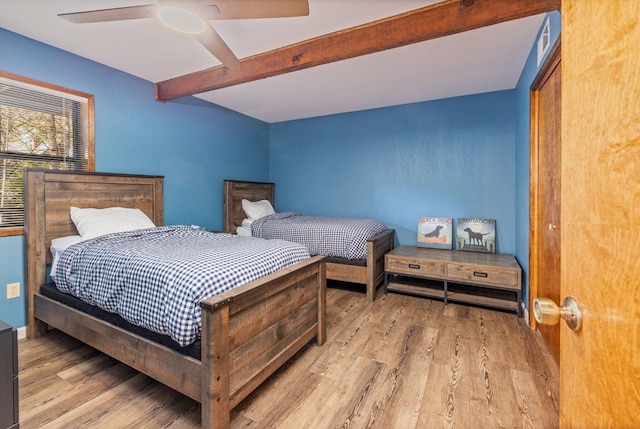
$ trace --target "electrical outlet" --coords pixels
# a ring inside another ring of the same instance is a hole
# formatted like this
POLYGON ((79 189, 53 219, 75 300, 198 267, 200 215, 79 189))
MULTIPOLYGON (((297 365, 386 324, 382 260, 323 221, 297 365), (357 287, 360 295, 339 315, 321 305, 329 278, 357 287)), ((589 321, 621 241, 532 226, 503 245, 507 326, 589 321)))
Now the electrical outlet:
POLYGON ((13 283, 7 284, 7 299, 11 299, 20 297, 20 282, 15 282, 17 283, 13 283))

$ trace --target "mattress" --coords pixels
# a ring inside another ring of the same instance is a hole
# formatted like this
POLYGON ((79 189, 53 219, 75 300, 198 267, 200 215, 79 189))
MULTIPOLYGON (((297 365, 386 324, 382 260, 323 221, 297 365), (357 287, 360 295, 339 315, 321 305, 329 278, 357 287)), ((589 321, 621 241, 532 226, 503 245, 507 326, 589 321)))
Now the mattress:
POLYGON ((251 225, 252 236, 268 239, 281 239, 301 244, 308 248, 311 255, 320 255, 347 260, 362 260, 367 258, 367 240, 387 229, 386 225, 376 219, 314 216, 307 216, 292 212, 284 212, 262 217, 253 221, 251 225))
POLYGON ((168 335, 181 346, 186 346, 199 338, 201 314, 200 301, 285 268, 309 258, 309 253, 304 246, 282 240, 268 240, 225 234, 216 234, 185 226, 166 226, 105 235, 71 245, 61 253, 54 280, 58 290, 79 298, 86 303, 118 315, 133 324, 163 335, 168 335))

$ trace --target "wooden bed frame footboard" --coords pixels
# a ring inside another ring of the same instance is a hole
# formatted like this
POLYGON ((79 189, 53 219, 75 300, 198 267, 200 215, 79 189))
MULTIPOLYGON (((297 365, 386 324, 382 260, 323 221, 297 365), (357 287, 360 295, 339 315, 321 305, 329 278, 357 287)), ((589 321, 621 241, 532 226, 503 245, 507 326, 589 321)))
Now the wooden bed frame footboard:
POLYGON ((362 266, 334 263, 327 262, 327 278, 333 280, 362 284, 366 286, 366 293, 368 302, 374 302, 378 286, 383 283, 385 270, 384 265, 384 255, 394 248, 394 229, 389 229, 369 239, 367 243, 367 259, 366 266, 362 266))
MULTIPOLYGON (((377 289, 384 281, 384 255, 394 248, 394 229, 388 229, 369 239, 367 245, 367 253, 366 266, 362 266, 346 264, 327 262, 327 279, 365 285, 367 301, 371 302, 375 300, 377 289)), ((274 206, 275 184, 270 182, 259 182, 228 180, 223 181, 223 198, 224 203, 223 212, 224 216, 223 227, 226 232, 235 233, 237 227, 241 225, 244 218, 246 217, 241 203, 243 198, 251 201, 268 200, 274 206)))
POLYGON ((230 411, 235 406, 312 339, 316 338, 317 345, 321 346, 326 341, 326 323, 325 319, 326 303, 326 271, 323 257, 315 257, 308 261, 230 291, 203 301, 202 362, 209 362, 208 367, 203 369, 202 403, 203 422, 212 422, 203 426, 212 428, 227 427, 230 411))
POLYGON ((202 403, 202 426, 206 428, 228 428, 230 423, 230 411, 284 363, 314 338, 319 346, 326 341, 326 265, 323 257, 315 257, 202 302, 202 355, 200 360, 192 358, 39 294, 39 286, 46 281, 46 265, 50 260, 48 249, 52 238, 77 233, 69 219, 69 206, 90 207, 122 206, 142 208, 158 226, 162 224, 162 178, 157 176, 141 176, 92 173, 75 173, 29 170, 25 175, 25 231, 27 238, 27 265, 28 335, 32 337, 45 334, 48 326, 57 328, 197 401, 202 403))

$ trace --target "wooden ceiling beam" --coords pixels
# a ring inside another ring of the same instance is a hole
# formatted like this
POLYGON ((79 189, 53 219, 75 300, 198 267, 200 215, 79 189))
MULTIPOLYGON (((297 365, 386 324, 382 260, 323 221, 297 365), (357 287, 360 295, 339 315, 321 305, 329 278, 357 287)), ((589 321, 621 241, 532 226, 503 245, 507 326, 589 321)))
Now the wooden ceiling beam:
POLYGON ((560 9, 561 0, 446 0, 429 6, 314 38, 267 52, 242 59, 239 66, 230 69, 221 65, 156 83, 156 100, 165 101, 244 83, 372 53, 438 38, 525 17, 560 9))

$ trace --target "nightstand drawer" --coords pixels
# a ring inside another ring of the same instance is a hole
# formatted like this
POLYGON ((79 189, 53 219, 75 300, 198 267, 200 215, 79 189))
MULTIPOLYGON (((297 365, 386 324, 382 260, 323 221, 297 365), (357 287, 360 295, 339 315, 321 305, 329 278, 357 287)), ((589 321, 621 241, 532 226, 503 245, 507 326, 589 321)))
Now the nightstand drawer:
POLYGON ((516 289, 520 289, 518 278, 519 272, 516 270, 503 269, 498 267, 490 267, 466 264, 447 263, 447 279, 451 281, 471 282, 475 284, 484 284, 516 289))
POLYGON ((442 262, 426 261, 423 259, 417 259, 406 257, 398 257, 386 255, 385 260, 385 270, 397 274, 403 274, 415 276, 419 276, 437 278, 442 278, 445 274, 445 264, 442 262))

